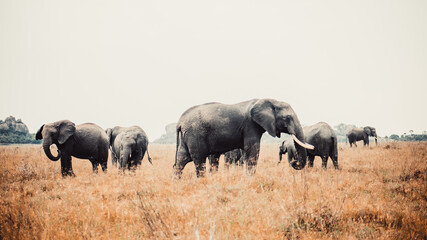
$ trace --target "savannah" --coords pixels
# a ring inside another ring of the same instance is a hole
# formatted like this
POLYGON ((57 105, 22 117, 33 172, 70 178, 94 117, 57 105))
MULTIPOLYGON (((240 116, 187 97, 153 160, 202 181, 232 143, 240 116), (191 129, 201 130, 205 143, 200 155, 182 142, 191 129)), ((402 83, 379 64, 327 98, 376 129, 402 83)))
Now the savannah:
POLYGON ((339 163, 341 170, 334 170, 330 158, 327 170, 321 169, 321 159, 316 157, 313 168, 306 168, 300 171, 292 169, 285 160, 278 165, 278 144, 262 144, 256 173, 250 177, 242 167, 225 168, 222 155, 218 173, 207 173, 204 178, 197 179, 193 162, 187 165, 180 180, 172 179, 175 145, 149 145, 149 151, 154 165, 149 164, 145 156, 141 166, 134 172, 121 173, 109 162, 107 173, 93 174, 89 160, 73 159, 73 167, 76 177, 61 177, 60 163, 50 161, 45 155, 40 145, 0 146, 0 239, 427 239, 427 142, 391 142, 365 147, 350 148, 347 144, 339 144, 339 163))

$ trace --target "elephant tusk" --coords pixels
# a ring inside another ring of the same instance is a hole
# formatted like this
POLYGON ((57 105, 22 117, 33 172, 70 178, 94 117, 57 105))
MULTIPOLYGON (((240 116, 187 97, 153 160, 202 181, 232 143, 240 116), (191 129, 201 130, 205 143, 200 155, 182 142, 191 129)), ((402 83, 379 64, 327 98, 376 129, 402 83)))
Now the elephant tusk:
POLYGON ((311 144, 301 142, 296 136, 292 134, 293 135, 291 135, 294 141, 301 146, 307 149, 313 150, 314 148, 314 146, 310 145, 311 144))

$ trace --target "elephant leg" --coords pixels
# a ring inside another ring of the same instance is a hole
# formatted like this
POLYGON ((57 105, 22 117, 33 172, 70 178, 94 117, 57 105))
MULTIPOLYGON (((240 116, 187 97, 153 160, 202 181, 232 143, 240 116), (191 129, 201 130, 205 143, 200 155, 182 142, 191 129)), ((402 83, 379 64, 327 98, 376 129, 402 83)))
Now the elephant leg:
POLYGON ((245 145, 245 154, 247 165, 247 170, 248 174, 253 175, 256 171, 256 167, 259 155, 260 145, 259 141, 258 143, 253 144, 249 144, 245 145))
POLYGON ((98 166, 99 164, 97 160, 95 159, 90 159, 92 165, 93 171, 93 173, 98 174, 98 166))
POLYGON ((327 164, 328 156, 323 156, 321 157, 322 161, 322 168, 326 169, 327 168, 327 164))
POLYGON ((241 166, 245 165, 244 164, 244 158, 245 157, 241 156, 238 161, 238 165, 241 166))
POLYGON ((72 168, 72 159, 70 155, 65 155, 64 153, 61 157, 61 172, 63 177, 68 176, 72 176, 74 177, 75 175, 72 168))
POLYGON ((102 161, 101 164, 102 171, 105 173, 107 172, 107 165, 108 161, 107 160, 109 159, 106 159, 102 161))
POLYGON ((212 154, 208 156, 209 163, 210 167, 210 172, 216 172, 218 171, 219 161, 219 155, 214 155, 212 154))
POLYGON ((224 163, 225 161, 225 165, 224 165, 227 170, 229 169, 231 164, 232 164, 232 158, 224 156, 224 161, 225 159, 224 163))
POLYGON ((331 158, 335 169, 339 169, 338 162, 338 156, 330 156, 331 158))
POLYGON ((311 155, 309 155, 308 158, 308 167, 312 168, 314 164, 314 160, 315 156, 311 155))
POLYGON ((205 177, 204 176, 206 169, 206 157, 194 156, 193 158, 192 156, 195 166, 196 170, 196 174, 198 178, 203 177, 205 177))

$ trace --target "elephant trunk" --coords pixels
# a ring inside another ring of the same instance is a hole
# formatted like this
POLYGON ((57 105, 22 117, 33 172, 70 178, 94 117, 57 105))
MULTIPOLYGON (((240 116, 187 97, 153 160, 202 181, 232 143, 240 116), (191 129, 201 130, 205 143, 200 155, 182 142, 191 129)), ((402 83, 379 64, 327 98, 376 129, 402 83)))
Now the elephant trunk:
POLYGON ((43 148, 46 155, 49 159, 53 161, 57 161, 59 160, 61 156, 61 153, 58 149, 58 153, 57 157, 54 157, 51 152, 50 149, 51 144, 52 146, 52 142, 46 139, 45 139, 43 143, 43 148))
POLYGON ((120 156, 121 154, 120 159, 120 167, 122 170, 126 170, 126 169, 129 165, 129 161, 131 157, 131 152, 129 150, 125 149, 126 150, 122 150, 120 156))
POLYGON ((375 136, 375 142, 377 146, 377 135, 375 133, 374 138, 375 136))
MULTIPOLYGON (((298 144, 296 140, 294 140, 294 144, 296 149, 296 153, 295 160, 291 162, 291 165, 294 169, 299 170, 303 169, 305 167, 307 160, 307 153, 305 148, 299 144, 298 144)), ((304 142, 305 140, 302 128, 298 128, 296 129, 295 130, 295 136, 299 141, 304 142)))

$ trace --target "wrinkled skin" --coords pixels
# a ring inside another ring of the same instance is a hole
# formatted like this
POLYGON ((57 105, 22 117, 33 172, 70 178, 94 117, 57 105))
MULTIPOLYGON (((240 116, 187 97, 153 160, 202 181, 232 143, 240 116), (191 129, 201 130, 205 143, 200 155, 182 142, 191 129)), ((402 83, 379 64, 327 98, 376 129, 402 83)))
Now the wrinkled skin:
MULTIPOLYGON (((327 123, 321 122, 310 126, 304 127, 303 129, 304 131, 305 141, 315 147, 313 150, 307 150, 308 163, 308 167, 313 167, 314 160, 315 156, 320 156, 322 160, 322 167, 327 169, 327 161, 329 157, 330 157, 336 170, 339 169, 338 162, 338 157, 337 138, 335 132, 327 123)), ((296 151, 294 143, 291 138, 283 141, 279 151, 279 164, 282 159, 282 154, 288 153, 288 161, 290 164, 295 157, 296 151)))
MULTIPOLYGON (((227 170, 228 169, 230 165, 243 166, 244 162, 243 151, 242 149, 235 149, 224 153, 225 166, 227 170)), ((210 166, 210 172, 216 172, 218 171, 219 159, 220 155, 216 154, 212 154, 208 156, 208 158, 210 166)))
POLYGON ((364 146, 369 146, 369 136, 373 137, 375 138, 375 142, 377 145, 377 136, 376 129, 372 127, 367 126, 362 129, 363 128, 355 128, 351 130, 347 133, 347 138, 350 144, 350 146, 351 148, 353 143, 357 148, 356 142, 362 140, 363 140, 364 144, 364 146))
MULTIPOLYGON (((193 161, 195 165, 197 177, 204 176, 207 155, 212 154, 218 155, 237 148, 243 149, 248 172, 252 175, 255 171, 259 155, 261 135, 266 131, 273 137, 280 137, 281 133, 293 134, 303 142, 304 137, 303 130, 296 114, 289 104, 272 99, 254 99, 252 100, 230 105, 219 103, 211 103, 195 106, 183 113, 178 122, 177 127, 177 143, 175 163, 174 166, 175 176, 180 177, 183 169, 187 163, 193 161)), ((293 162, 293 167, 298 170, 304 168, 306 163, 306 149, 297 144, 298 161, 293 162)))
POLYGON ((109 148, 108 138, 102 128, 92 123, 87 123, 75 126, 75 124, 68 120, 63 120, 43 125, 36 134, 36 140, 43 139, 43 148, 47 157, 53 161, 57 161, 61 158, 61 170, 62 176, 75 176, 72 167, 72 156, 81 159, 88 159, 91 161, 94 173, 98 173, 98 165, 101 165, 103 172, 107 172, 108 146, 109 148), (51 154, 50 147, 54 143, 58 149, 58 154, 56 157, 51 154))
POLYGON ((128 169, 136 169, 140 165, 145 154, 147 151, 147 156, 151 165, 151 159, 148 153, 148 138, 145 132, 141 128, 137 126, 127 127, 121 127, 117 126, 112 129, 107 129, 106 132, 108 137, 109 137, 111 149, 111 159, 113 165, 117 166, 117 162, 119 162, 119 168, 123 170, 128 169))

